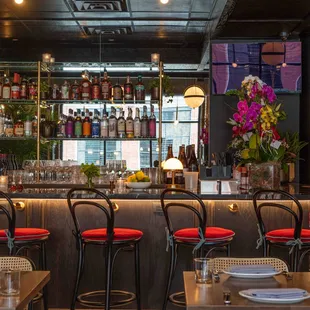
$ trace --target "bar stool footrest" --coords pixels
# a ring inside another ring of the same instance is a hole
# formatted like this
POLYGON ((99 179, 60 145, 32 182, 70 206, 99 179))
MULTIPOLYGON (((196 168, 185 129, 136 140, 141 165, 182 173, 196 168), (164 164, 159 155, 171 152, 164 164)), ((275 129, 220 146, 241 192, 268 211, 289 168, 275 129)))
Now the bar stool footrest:
POLYGON ((169 301, 172 303, 177 306, 184 307, 186 306, 185 297, 185 293, 183 290, 182 292, 178 292, 170 295, 169 297, 169 301), (179 300, 182 299, 184 300, 179 300))
MULTIPOLYGON (((89 307, 96 308, 105 308, 105 299, 106 291, 104 290, 101 290, 97 291, 93 291, 81 294, 77 297, 77 301, 82 305, 89 307), (92 301, 91 299, 93 298, 100 297, 101 295, 101 301, 92 301)), ((117 307, 126 305, 136 300, 136 296, 134 293, 120 290, 111 290, 111 297, 114 296, 124 296, 125 298, 121 300, 115 301, 111 300, 110 305, 111 308, 115 308, 117 307)))

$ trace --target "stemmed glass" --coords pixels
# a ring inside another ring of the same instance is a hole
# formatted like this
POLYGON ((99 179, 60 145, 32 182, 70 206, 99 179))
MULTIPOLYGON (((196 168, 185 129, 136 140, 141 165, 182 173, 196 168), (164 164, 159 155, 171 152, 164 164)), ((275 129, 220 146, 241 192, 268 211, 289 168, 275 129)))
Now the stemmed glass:
POLYGON ((120 162, 120 166, 121 178, 123 178, 124 174, 127 169, 127 167, 126 160, 121 160, 120 162))

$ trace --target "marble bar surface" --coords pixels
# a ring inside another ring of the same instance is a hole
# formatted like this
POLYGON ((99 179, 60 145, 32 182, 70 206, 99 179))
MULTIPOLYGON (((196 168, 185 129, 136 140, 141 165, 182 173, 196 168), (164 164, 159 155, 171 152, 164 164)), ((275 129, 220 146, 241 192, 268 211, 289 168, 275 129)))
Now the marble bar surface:
MULTIPOLYGON (((67 199, 67 194, 70 188, 75 187, 82 188, 84 185, 68 184, 59 184, 57 187, 53 186, 48 187, 46 184, 33 184, 29 187, 26 185, 23 192, 8 193, 11 198, 32 199, 67 199)), ((124 191, 111 190, 106 186, 99 186, 97 189, 108 195, 110 199, 131 199, 152 200, 156 200, 160 199, 160 196, 164 189, 164 186, 156 186, 148 189, 136 191, 138 190, 125 189, 124 191)), ((214 193, 202 194, 198 191, 197 195, 204 200, 252 200, 252 193, 244 190, 240 191, 236 191, 231 193, 214 193)), ((300 200, 310 200, 310 185, 304 184, 291 183, 281 186, 281 189, 289 193, 300 200)), ((170 199, 186 199, 185 195, 175 192, 173 192, 166 196, 170 199)), ((93 195, 87 195, 85 192, 80 194, 76 194, 76 198, 97 198, 93 195)), ((281 199, 281 197, 269 195, 261 196, 262 199, 281 199)))

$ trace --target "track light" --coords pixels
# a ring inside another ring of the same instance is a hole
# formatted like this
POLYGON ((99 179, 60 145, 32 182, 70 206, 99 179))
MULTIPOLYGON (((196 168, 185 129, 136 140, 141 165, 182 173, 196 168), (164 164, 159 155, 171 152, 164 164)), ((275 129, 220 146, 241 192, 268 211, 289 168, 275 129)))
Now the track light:
POLYGON ((161 0, 160 1, 162 4, 166 4, 170 1, 168 0, 161 0))
POLYGON ((282 62, 282 67, 286 67, 287 65, 288 64, 284 62, 283 64, 282 62))
POLYGON ((232 65, 233 68, 237 68, 238 66, 239 65, 235 62, 233 62, 232 65))
POLYGON ((22 4, 23 2, 23 0, 14 0, 16 4, 22 4))

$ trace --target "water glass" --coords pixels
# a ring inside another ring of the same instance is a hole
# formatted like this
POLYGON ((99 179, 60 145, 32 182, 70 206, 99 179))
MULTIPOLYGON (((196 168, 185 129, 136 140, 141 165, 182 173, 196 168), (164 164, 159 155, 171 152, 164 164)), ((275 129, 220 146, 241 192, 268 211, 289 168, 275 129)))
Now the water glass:
POLYGON ((10 296, 19 295, 20 291, 20 270, 1 270, 0 273, 0 293, 1 295, 10 296))
POLYGON ((194 263, 196 283, 203 284, 207 283, 208 284, 212 283, 212 260, 209 258, 195 258, 194 261, 194 263))

